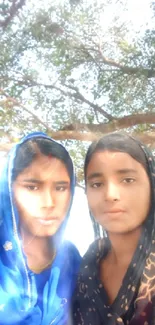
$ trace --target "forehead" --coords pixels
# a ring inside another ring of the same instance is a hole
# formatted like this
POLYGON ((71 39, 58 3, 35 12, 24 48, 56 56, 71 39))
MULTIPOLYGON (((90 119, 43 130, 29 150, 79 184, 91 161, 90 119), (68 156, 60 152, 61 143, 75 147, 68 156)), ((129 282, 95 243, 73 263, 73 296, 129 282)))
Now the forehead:
POLYGON ((33 160, 31 164, 20 173, 17 178, 21 179, 21 178, 30 176, 42 180, 48 180, 49 178, 54 180, 56 178, 62 179, 67 178, 68 180, 69 176, 66 166, 60 159, 54 157, 41 155, 34 160, 33 160))
POLYGON ((93 154, 90 161, 88 165, 86 174, 87 174, 93 170, 98 171, 98 172, 101 171, 106 173, 108 170, 111 171, 116 171, 119 169, 133 169, 137 171, 145 170, 143 166, 136 160, 133 158, 128 154, 123 152, 107 151, 103 151, 101 152, 97 152, 93 154))

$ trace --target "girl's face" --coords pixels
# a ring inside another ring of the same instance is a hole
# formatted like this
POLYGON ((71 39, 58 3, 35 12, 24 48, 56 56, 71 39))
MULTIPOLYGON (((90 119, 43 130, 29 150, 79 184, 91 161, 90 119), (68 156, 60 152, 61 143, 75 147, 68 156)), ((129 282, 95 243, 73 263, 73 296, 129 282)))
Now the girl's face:
POLYGON ((54 235, 58 230, 66 215, 69 208, 71 198, 70 179, 68 172, 63 162, 57 158, 40 155, 37 159, 32 162, 30 166, 23 170, 17 177, 13 184, 13 192, 15 201, 20 217, 20 226, 32 235, 41 237, 54 235))
POLYGON ((94 153, 88 165, 86 173, 86 191, 90 210, 96 221, 106 229, 110 233, 126 233, 134 230, 142 225, 148 215, 150 207, 151 195, 151 188, 148 176, 143 166, 129 155, 127 153, 106 151, 94 153))

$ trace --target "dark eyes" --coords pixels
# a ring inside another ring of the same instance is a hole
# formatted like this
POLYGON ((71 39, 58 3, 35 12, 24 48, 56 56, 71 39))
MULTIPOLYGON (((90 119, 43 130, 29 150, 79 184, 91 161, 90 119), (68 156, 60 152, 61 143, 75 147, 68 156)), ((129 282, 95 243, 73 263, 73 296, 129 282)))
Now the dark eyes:
MULTIPOLYGON (((92 188, 97 188, 95 189, 102 187, 100 186, 104 186, 106 184, 103 182, 93 182, 95 183, 91 183, 89 186, 92 188)), ((130 184, 136 181, 134 178, 128 177, 126 178, 125 178, 122 180, 120 181, 127 184, 130 184)))
MULTIPOLYGON (((39 186, 30 185, 26 185, 25 188, 30 191, 38 191, 40 189, 39 186)), ((63 185, 59 186, 61 185, 57 186, 56 185, 56 189, 55 187, 56 191, 61 192, 65 192, 63 191, 67 190, 68 187, 66 186, 61 186, 63 185)))
POLYGON ((68 189, 68 187, 64 186, 56 186, 56 191, 64 192, 64 191, 68 189))
POLYGON ((96 182, 92 184, 90 184, 90 187, 94 188, 98 188, 102 186, 103 185, 105 185, 101 182, 96 182))
POLYGON ((130 177, 123 179, 123 182, 126 183, 131 183, 135 182, 135 179, 133 178, 128 178, 130 177))
POLYGON ((30 191, 36 191, 40 188, 37 186, 32 185, 28 185, 24 187, 30 191))

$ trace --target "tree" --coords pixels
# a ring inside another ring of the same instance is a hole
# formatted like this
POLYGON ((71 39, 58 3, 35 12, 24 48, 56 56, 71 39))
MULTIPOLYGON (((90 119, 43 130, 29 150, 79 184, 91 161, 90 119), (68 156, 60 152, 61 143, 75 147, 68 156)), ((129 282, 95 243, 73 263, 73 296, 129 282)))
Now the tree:
MULTIPOLYGON (((0 25, 0 118, 1 150, 7 150, 16 139, 33 130, 43 130, 56 139, 63 140, 72 153, 78 167, 81 167, 81 158, 88 143, 104 134, 120 130, 128 132, 138 137, 152 148, 155 148, 155 49, 155 30, 149 26, 142 26, 141 30, 135 30, 130 22, 126 18, 128 1, 115 0, 97 1, 68 1, 63 5, 57 1, 47 3, 47 8, 42 8, 42 1, 38 2, 25 3, 21 1, 11 1, 7 0, 7 13, 14 3, 20 4, 20 10, 15 10, 13 14, 4 19, 5 23, 0 25), (110 23, 106 20, 109 16, 110 23)), ((152 27, 154 22, 155 12, 152 3, 152 27)), ((3 10, 2 4, 0 9, 3 10)))
POLYGON ((0 6, 0 27, 4 30, 5 30, 13 19, 17 14, 19 10, 20 9, 24 6, 25 0, 13 0, 11 1, 7 0, 3 0, 0 6))

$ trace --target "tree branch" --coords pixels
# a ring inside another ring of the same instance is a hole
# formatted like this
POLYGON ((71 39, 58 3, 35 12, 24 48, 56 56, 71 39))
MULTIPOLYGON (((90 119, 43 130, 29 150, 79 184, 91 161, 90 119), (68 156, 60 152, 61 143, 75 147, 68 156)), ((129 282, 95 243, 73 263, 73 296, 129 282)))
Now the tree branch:
MULTIPOLYGON (((97 133, 107 133, 117 131, 118 129, 122 129, 132 127, 139 124, 155 124, 155 113, 147 113, 143 114, 134 114, 122 117, 123 118, 117 118, 107 123, 93 124, 78 123, 74 124, 67 125, 62 129, 67 131, 69 130, 71 131, 74 130, 83 131, 97 133)), ((8 102, 10 102, 17 106, 21 107, 32 116, 38 123, 42 125, 48 130, 50 130, 49 126, 40 119, 32 112, 14 98, 10 97, 5 93, 3 89, 0 89, 0 93, 6 97, 8 102)), ((66 94, 65 92, 54 85, 48 85, 33 83, 33 84, 38 86, 38 85, 47 87, 48 88, 52 88, 66 94)), ((95 104, 91 103, 84 98, 88 104, 89 103, 96 107, 95 104)), ((83 100, 83 96, 79 92, 80 99, 83 100)), ((71 89, 76 90, 76 88, 71 86, 70 87, 71 89)), ((67 95, 76 95, 74 94, 70 94, 70 93, 67 95)), ((101 108, 97 106, 97 110, 101 108)))
MULTIPOLYGON (((98 105, 91 102, 87 99, 79 92, 78 88, 75 87, 70 85, 66 85, 64 84, 65 87, 74 91, 74 93, 72 92, 67 92, 62 89, 61 88, 56 86, 55 83, 51 85, 50 84, 46 84, 38 83, 34 81, 29 78, 26 78, 25 83, 26 85, 27 83, 28 87, 34 86, 41 87, 39 86, 44 87, 48 89, 54 89, 60 92, 64 95, 67 96, 72 97, 76 100, 79 100, 87 104, 91 107, 96 111, 103 115, 105 117, 110 121, 114 120, 114 117, 110 114, 108 113, 99 106, 98 105)), ((22 82, 24 85, 24 81, 20 80, 19 81, 20 85, 22 82)), ((16 81, 17 83, 17 80, 16 81)))
POLYGON ((66 87, 70 89, 75 91, 75 93, 71 93, 70 96, 74 97, 74 98, 82 101, 83 102, 84 102, 93 108, 95 111, 100 113, 110 121, 114 120, 114 117, 110 114, 108 113, 99 106, 98 105, 91 102, 87 99, 79 92, 78 88, 75 87, 70 85, 63 85, 66 87))
MULTIPOLYGON (((25 3, 25 0, 19 0, 19 2, 16 1, 18 0, 12 0, 12 4, 10 8, 7 13, 7 17, 3 20, 0 20, 0 27, 3 27, 1 28, 6 29, 9 24, 16 14, 17 14, 18 10, 22 8, 25 3)), ((1 14, 2 16, 4 15, 3 10, 1 14)))
POLYGON ((71 124, 64 127, 63 130, 75 130, 92 132, 96 133, 100 133, 104 134, 116 131, 127 128, 132 127, 136 125, 143 124, 155 124, 155 113, 147 113, 143 114, 135 114, 123 117, 112 121, 112 122, 107 123, 93 124, 87 124, 81 123, 71 124))
POLYGON ((144 68, 143 66, 135 67, 124 66, 117 62, 111 59, 105 57, 102 52, 99 46, 99 53, 102 59, 102 62, 106 65, 110 66, 115 67, 120 70, 122 70, 123 73, 128 74, 136 74, 140 72, 143 75, 147 76, 149 78, 155 77, 155 69, 144 68))
MULTIPOLYGON (((60 131, 52 132, 52 131, 47 134, 51 137, 56 140, 64 140, 68 139, 72 140, 89 141, 93 141, 98 140, 101 136, 105 135, 100 133, 96 134, 92 133, 93 132, 85 133, 81 133, 77 131, 60 131)), ((146 144, 149 145, 150 148, 155 149, 155 132, 145 133, 140 133, 134 132, 130 134, 136 137, 146 144)), ((3 144, 5 143, 0 143, 0 151, 4 151, 6 152, 10 150, 10 149, 14 144, 15 143, 3 144)))
POLYGON ((146 77, 151 78, 155 77, 155 69, 144 68, 143 66, 135 67, 133 67, 125 66, 109 58, 105 57, 101 49, 101 45, 99 41, 99 43, 94 42, 94 45, 97 46, 97 49, 90 47, 90 46, 88 47, 83 44, 80 39, 74 37, 75 41, 76 39, 78 43, 79 41, 80 47, 76 46, 73 48, 77 48, 76 47, 80 50, 80 49, 84 51, 92 60, 98 67, 99 69, 100 65, 99 62, 97 62, 94 56, 92 56, 91 52, 98 52, 101 58, 103 63, 111 67, 115 67, 117 71, 117 69, 122 70, 123 73, 128 74, 136 74, 139 72, 143 75, 148 76, 146 77))
POLYGON ((0 88, 0 94, 1 94, 6 97, 6 102, 7 104, 7 101, 10 108, 10 103, 14 105, 15 106, 17 106, 23 108, 24 110, 25 111, 33 117, 35 121, 42 125, 48 130, 49 128, 47 124, 45 123, 31 111, 28 109, 21 103, 15 99, 9 96, 5 93, 3 89, 0 88))

